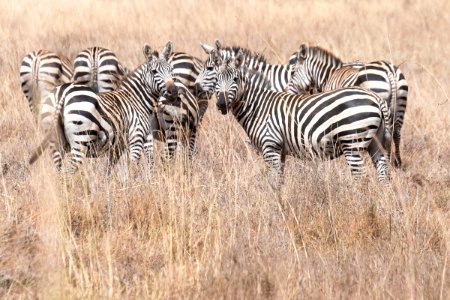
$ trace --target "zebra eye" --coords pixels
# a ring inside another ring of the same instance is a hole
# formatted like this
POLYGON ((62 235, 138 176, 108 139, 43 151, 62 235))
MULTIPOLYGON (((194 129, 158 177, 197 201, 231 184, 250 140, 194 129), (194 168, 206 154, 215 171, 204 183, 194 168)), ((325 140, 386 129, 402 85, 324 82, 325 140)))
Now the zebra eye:
POLYGON ((213 71, 213 67, 211 66, 209 66, 205 69, 208 71, 213 71))
POLYGON ((235 83, 238 82, 238 77, 234 77, 233 80, 235 83))
POLYGON ((153 69, 151 70, 152 74, 156 75, 157 74, 157 70, 155 69, 153 69))

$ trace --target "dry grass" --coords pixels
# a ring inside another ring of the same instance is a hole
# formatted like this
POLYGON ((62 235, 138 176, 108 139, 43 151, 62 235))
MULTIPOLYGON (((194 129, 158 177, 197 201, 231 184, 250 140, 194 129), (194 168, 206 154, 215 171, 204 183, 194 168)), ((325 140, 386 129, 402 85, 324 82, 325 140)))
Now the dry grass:
POLYGON ((450 50, 449 1, 335 1, 248 1, 207 2, 174 0, 169 3, 138 1, 5 1, 0 2, 0 167, 0 298, 256 298, 450 298, 450 133, 450 50), (221 116, 212 105, 204 120, 190 180, 176 165, 165 171, 159 162, 152 176, 146 175, 141 165, 128 175, 123 164, 109 182, 104 177, 103 159, 89 160, 85 168, 90 194, 80 176, 60 180, 47 156, 30 168, 26 160, 38 142, 30 113, 18 82, 18 66, 25 52, 42 48, 64 52, 73 58, 78 51, 88 46, 100 45, 113 49, 127 66, 137 66, 143 59, 141 48, 145 41, 158 50, 171 38, 176 49, 204 57, 198 42, 212 43, 217 36, 226 44, 237 44, 262 51, 273 62, 282 63, 304 41, 329 48, 347 60, 389 59, 402 66, 411 87, 402 147, 405 170, 394 173, 392 192, 380 190, 372 167, 367 180, 357 183, 352 181, 343 159, 322 163, 288 160, 286 183, 279 199, 267 185, 263 161, 245 142, 245 135, 233 118, 221 116))

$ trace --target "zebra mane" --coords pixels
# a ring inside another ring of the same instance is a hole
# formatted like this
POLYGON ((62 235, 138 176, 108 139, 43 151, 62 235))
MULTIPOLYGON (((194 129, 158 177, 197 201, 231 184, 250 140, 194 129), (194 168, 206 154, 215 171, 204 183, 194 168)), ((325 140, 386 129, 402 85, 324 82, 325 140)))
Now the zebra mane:
POLYGON ((241 47, 237 46, 233 46, 231 47, 221 47, 219 51, 219 52, 223 58, 229 57, 230 56, 233 58, 237 55, 240 50, 242 51, 244 58, 244 62, 245 63, 242 63, 248 67, 257 67, 262 64, 264 65, 267 64, 267 60, 264 55, 246 48, 241 47), (248 64, 252 63, 252 65, 248 64))
POLYGON ((309 47, 308 52, 314 56, 315 57, 319 57, 321 61, 326 61, 327 65, 331 63, 335 66, 341 66, 344 62, 334 54, 330 51, 320 47, 321 46, 316 46, 314 47, 309 47))
POLYGON ((252 86, 256 86, 263 89, 271 89, 272 87, 270 80, 262 73, 258 71, 259 70, 245 68, 243 71, 245 76, 246 74, 249 81, 252 86))

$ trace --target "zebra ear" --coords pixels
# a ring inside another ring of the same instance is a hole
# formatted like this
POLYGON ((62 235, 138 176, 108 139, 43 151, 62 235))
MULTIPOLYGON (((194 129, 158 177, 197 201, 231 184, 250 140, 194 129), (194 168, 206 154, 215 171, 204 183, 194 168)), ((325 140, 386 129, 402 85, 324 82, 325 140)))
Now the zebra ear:
POLYGON ((172 54, 172 50, 173 46, 171 41, 168 41, 165 47, 162 52, 162 55, 165 60, 168 60, 171 54, 172 54))
POLYGON ((306 59, 307 52, 309 47, 307 44, 302 44, 299 49, 297 56, 297 60, 302 59, 306 59))
POLYGON ((211 54, 211 53, 214 49, 213 47, 205 44, 200 43, 200 45, 205 52, 207 54, 211 54))
POLYGON ((216 39, 215 44, 216 50, 220 50, 221 48, 221 44, 219 40, 220 39, 216 39))
POLYGON ((213 61, 217 68, 218 67, 222 64, 223 61, 222 58, 219 54, 218 51, 214 50, 212 50, 210 54, 211 56, 212 61, 213 61))
POLYGON ((147 44, 145 44, 143 48, 143 53, 145 57, 147 60, 147 62, 150 62, 152 60, 153 56, 152 53, 153 55, 151 47, 147 44))
POLYGON ((236 68, 240 68, 242 65, 244 59, 244 55, 242 51, 242 49, 239 49, 238 53, 237 53, 235 58, 234 60, 234 64, 236 68))

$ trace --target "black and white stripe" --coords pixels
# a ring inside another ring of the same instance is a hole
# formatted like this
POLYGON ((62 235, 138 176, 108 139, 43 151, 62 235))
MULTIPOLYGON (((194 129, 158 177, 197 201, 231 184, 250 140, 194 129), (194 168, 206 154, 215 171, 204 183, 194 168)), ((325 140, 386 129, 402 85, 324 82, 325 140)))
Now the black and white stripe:
POLYGON ((195 151, 196 143, 196 136, 198 127, 200 120, 200 114, 197 100, 187 87, 180 82, 176 82, 167 86, 167 92, 158 99, 158 112, 162 112, 162 116, 170 115, 170 118, 160 118, 160 123, 162 128, 167 134, 166 138, 173 141, 176 139, 181 142, 185 148, 189 143, 189 157, 191 160, 195 151))
POLYGON ((168 42, 160 57, 156 57, 148 45, 144 47, 144 54, 148 60, 123 80, 118 90, 99 94, 95 93, 90 87, 73 83, 59 86, 54 93, 57 105, 54 117, 54 130, 49 131, 42 145, 33 154, 30 163, 34 162, 49 144, 51 148, 56 169, 61 169, 61 149, 70 148, 71 160, 67 172, 74 173, 86 157, 96 157, 104 153, 109 153, 109 167, 113 166, 127 148, 133 160, 139 160, 143 148, 151 163, 153 159, 153 142, 151 120, 155 118, 154 110, 157 103, 157 99, 166 89, 166 81, 173 81, 172 66, 167 62, 172 50, 172 43, 168 42))
POLYGON ((401 167, 400 147, 401 131, 407 104, 408 85, 404 75, 398 67, 385 61, 376 61, 368 63, 344 63, 332 53, 319 47, 312 47, 302 44, 297 54, 297 62, 294 68, 292 79, 288 88, 290 93, 296 93, 313 88, 319 91, 329 91, 338 88, 356 86, 362 87, 370 90, 376 93, 386 101, 390 107, 393 114, 393 141, 395 146, 394 157, 394 166, 401 167))
POLYGON ((173 68, 174 75, 177 81, 181 82, 196 98, 200 111, 199 110, 200 122, 203 117, 207 109, 208 105, 208 98, 201 88, 200 90, 196 85, 196 81, 200 72, 201 72, 203 66, 203 62, 199 59, 189 54, 182 52, 175 52, 169 57, 169 62, 173 68))
POLYGON ((196 83, 199 88, 210 94, 214 93, 214 89, 217 76, 217 71, 213 57, 213 53, 218 53, 221 59, 234 59, 237 53, 241 52, 243 55, 243 64, 246 68, 258 70, 260 72, 268 79, 271 84, 271 89, 275 91, 285 91, 289 82, 292 67, 295 62, 296 56, 294 55, 291 56, 287 65, 279 64, 269 64, 263 55, 245 48, 239 47, 222 47, 220 41, 216 39, 214 47, 203 44, 200 45, 208 56, 198 77, 196 83))
POLYGON ((217 108, 225 115, 230 109, 248 135, 253 145, 261 152, 266 163, 281 176, 283 172, 286 155, 292 155, 300 158, 309 159, 319 158, 325 160, 333 159, 343 154, 349 165, 354 176, 359 177, 363 174, 364 161, 361 156, 362 152, 368 152, 376 167, 379 180, 384 181, 389 178, 387 161, 389 149, 383 149, 381 145, 386 144, 383 140, 390 137, 389 118, 391 113, 384 100, 370 91, 358 87, 341 89, 309 96, 294 95, 283 92, 277 92, 269 90, 270 84, 261 73, 241 68, 241 60, 238 55, 234 62, 223 61, 218 71, 218 79, 216 85, 217 108))
POLYGON ((39 118, 41 102, 54 88, 61 84, 70 82, 73 72, 70 60, 63 55, 45 50, 39 50, 28 53, 23 59, 20 68, 20 78, 21 88, 29 104, 30 109, 35 115, 37 121, 39 118))
POLYGON ((100 47, 90 47, 80 52, 75 59, 74 64, 74 69, 73 82, 91 87, 93 91, 99 93, 112 91, 117 89, 122 78, 129 72, 128 69, 121 64, 114 53, 108 49, 100 47))

